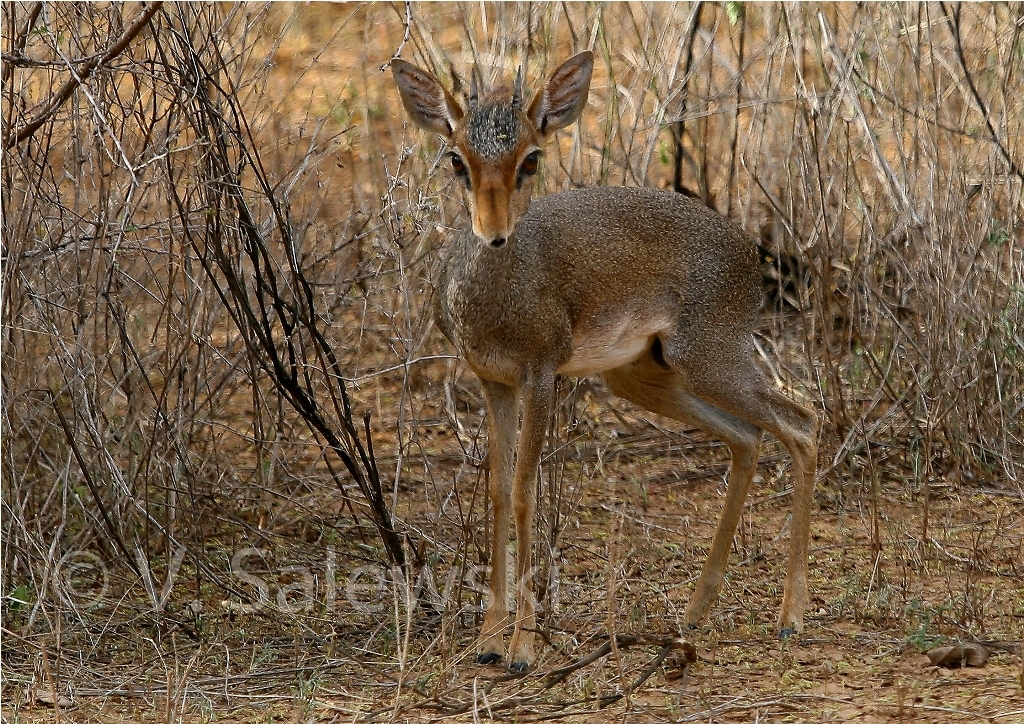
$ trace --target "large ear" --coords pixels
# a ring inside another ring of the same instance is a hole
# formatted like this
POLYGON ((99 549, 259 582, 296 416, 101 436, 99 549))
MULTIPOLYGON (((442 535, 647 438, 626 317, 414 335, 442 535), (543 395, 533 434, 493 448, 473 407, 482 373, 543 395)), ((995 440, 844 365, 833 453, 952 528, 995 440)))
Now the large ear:
POLYGON ((415 123, 422 129, 435 132, 449 138, 458 122, 464 115, 462 108, 433 75, 401 59, 393 59, 391 65, 394 79, 399 90, 403 105, 415 123))
POLYGON ((585 51, 564 62, 553 74, 545 87, 534 96, 528 111, 528 115, 537 130, 543 135, 548 135, 576 121, 586 104, 593 68, 593 52, 585 51))

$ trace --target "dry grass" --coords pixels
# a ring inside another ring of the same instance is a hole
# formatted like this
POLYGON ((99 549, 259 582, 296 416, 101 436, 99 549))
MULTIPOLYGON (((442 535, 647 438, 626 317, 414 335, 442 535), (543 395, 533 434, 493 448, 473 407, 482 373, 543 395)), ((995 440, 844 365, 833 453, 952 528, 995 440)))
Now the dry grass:
POLYGON ((44 102, 131 27, 138 5, 3 5, 3 709, 3 721, 392 721, 495 718, 519 721, 1024 721, 1023 594, 1024 231, 1022 218, 1024 5, 969 5, 411 5, 312 5, 164 6, 122 53, 104 61, 51 112, 44 102), (429 321, 434 252, 464 215, 436 141, 408 125, 383 65, 396 50, 446 79, 475 62, 493 79, 523 64, 530 80, 585 46, 599 56, 585 120, 560 136, 538 181, 538 193, 595 183, 686 187, 761 239, 768 300, 758 341, 781 386, 821 410, 825 420, 812 545, 812 606, 803 638, 782 644, 772 637, 786 551, 788 457, 768 444, 711 626, 692 635, 700 659, 684 673, 672 657, 652 668, 674 637, 717 518, 728 455, 716 441, 631 408, 594 381, 563 380, 538 487, 544 648, 538 670, 520 679, 472 663, 486 541, 481 390, 429 321), (1002 644, 984 669, 933 670, 921 653, 936 641, 963 638, 1002 644), (393 517, 407 572, 391 574, 379 510, 393 517), (316 403, 321 427, 267 360, 295 360, 294 385, 316 403), (614 635, 609 653, 555 681, 550 674, 597 651, 614 635), (11 136, 35 117, 43 122, 23 141, 11 136), (261 317, 260 299, 293 305, 261 317), (280 282, 273 294, 254 283, 271 275, 280 282), (264 320, 270 346, 253 343, 264 320))

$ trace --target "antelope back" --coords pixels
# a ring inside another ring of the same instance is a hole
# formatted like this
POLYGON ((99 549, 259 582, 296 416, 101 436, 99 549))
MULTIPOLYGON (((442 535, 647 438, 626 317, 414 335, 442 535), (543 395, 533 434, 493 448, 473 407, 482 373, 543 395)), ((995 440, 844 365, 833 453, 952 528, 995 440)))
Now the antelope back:
POLYGON ((393 75, 405 108, 414 122, 423 129, 440 134, 451 146, 451 161, 453 172, 465 186, 467 205, 471 213, 473 232, 482 241, 498 248, 514 236, 515 228, 529 206, 532 189, 531 177, 536 173, 545 142, 555 131, 573 123, 585 107, 593 68, 593 54, 586 50, 563 63, 528 104, 524 104, 521 69, 512 88, 500 87, 482 96, 478 94, 477 73, 473 73, 471 88, 464 107, 429 73, 401 59, 392 60, 393 75))

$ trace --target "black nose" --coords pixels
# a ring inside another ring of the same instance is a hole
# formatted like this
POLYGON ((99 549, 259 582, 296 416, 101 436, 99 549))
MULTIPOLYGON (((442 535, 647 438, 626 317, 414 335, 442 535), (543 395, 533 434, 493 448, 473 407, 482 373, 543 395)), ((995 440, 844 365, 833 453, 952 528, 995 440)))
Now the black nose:
POLYGON ((491 240, 491 246, 495 248, 500 248, 505 245, 507 239, 503 237, 499 237, 491 240))

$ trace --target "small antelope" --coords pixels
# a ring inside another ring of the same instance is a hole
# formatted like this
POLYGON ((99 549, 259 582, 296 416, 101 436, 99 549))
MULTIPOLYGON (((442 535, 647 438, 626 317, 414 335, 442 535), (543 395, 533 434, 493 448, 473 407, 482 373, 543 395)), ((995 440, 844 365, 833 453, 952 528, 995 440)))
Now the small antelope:
POLYGON ((807 599, 807 550, 817 451, 818 417, 770 386, 753 360, 752 333, 762 300, 756 244, 725 217, 680 194, 646 188, 600 187, 567 191, 530 201, 544 142, 578 118, 586 104, 593 67, 593 53, 584 51, 564 63, 525 105, 521 71, 512 90, 500 88, 479 98, 475 72, 465 108, 430 73, 399 59, 391 65, 404 107, 418 127, 440 134, 450 146, 452 170, 463 185, 473 226, 449 241, 436 293, 438 325, 480 379, 488 410, 490 497, 494 513, 489 601, 477 647, 477 662, 490 663, 503 659, 503 633, 508 623, 507 554, 510 503, 515 515, 518 577, 516 614, 509 652, 509 669, 522 672, 535 662, 535 613, 530 576, 536 478, 557 375, 601 375, 610 391, 648 410, 700 428, 720 438, 733 454, 723 512, 685 617, 687 625, 698 626, 718 596, 733 537, 756 466, 764 430, 782 441, 792 456, 794 477, 790 550, 779 624, 782 637, 800 632, 807 599))

